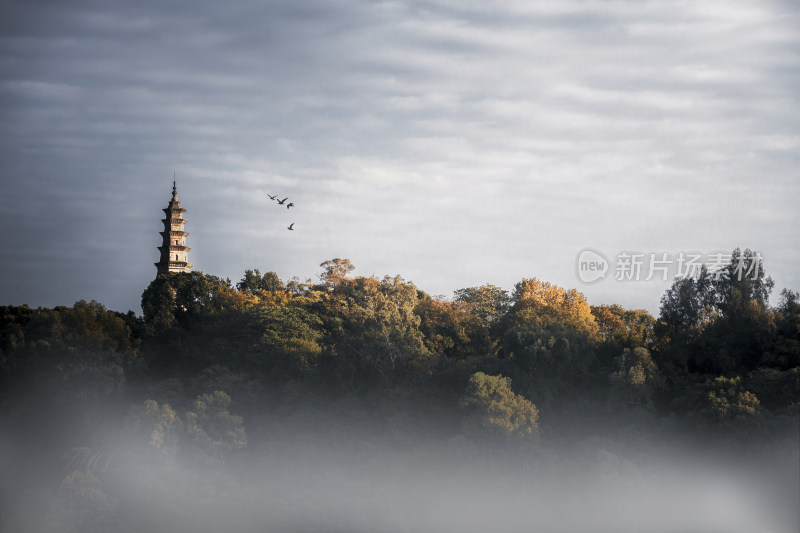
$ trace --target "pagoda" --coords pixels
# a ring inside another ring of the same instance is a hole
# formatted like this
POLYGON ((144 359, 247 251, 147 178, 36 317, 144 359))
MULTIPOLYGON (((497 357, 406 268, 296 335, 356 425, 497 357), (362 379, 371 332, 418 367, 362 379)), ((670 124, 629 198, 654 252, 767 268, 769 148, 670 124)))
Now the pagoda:
POLYGON ((167 218, 161 219, 164 224, 164 231, 160 232, 162 236, 162 245, 158 247, 160 254, 160 261, 154 264, 157 268, 157 275, 178 272, 190 272, 192 265, 188 263, 187 254, 190 248, 186 246, 186 238, 189 234, 183 230, 187 221, 183 216, 186 210, 181 207, 177 197, 177 191, 175 181, 173 182, 172 198, 167 207, 163 209, 167 218))

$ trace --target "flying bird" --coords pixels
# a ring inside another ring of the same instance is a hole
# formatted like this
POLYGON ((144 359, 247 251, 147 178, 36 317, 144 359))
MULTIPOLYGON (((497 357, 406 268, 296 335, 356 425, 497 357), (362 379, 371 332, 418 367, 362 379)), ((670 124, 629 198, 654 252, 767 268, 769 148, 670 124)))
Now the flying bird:
POLYGON ((289 197, 287 197, 282 200, 278 201, 279 206, 280 205, 283 205, 285 203, 288 198, 289 197))
POLYGON ((287 206, 287 210, 288 209, 293 206, 294 206, 294 204, 290 202, 291 203, 287 204, 286 208, 287 206))
POLYGON ((292 223, 286 228, 291 231, 292 229, 293 231, 293 227, 294 223, 292 223))
POLYGON ((268 197, 272 200, 276 200, 277 195, 271 195, 267 194, 268 197))

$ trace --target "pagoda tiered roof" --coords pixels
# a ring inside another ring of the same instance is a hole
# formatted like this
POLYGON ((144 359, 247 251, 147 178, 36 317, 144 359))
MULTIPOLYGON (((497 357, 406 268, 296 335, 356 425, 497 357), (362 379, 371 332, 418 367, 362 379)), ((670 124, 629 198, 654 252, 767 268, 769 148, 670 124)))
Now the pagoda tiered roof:
POLYGON ((188 221, 182 216, 187 210, 181 207, 177 197, 177 190, 175 182, 173 183, 172 197, 167 207, 162 209, 166 216, 162 221, 165 230, 159 232, 162 237, 162 245, 157 247, 160 253, 160 260, 155 265, 159 274, 175 272, 190 272, 192 265, 188 262, 187 254, 191 248, 185 245, 185 237, 190 234, 182 230, 188 221))

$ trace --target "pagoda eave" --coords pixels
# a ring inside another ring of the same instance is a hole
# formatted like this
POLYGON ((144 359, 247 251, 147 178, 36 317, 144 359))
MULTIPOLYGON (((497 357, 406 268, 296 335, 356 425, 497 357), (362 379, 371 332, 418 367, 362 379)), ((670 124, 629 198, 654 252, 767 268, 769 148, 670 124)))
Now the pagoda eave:
MULTIPOLYGON (((186 262, 182 262, 170 261, 167 266, 169 271, 180 272, 187 272, 191 269, 193 265, 186 262)), ((164 270, 164 263, 159 262, 153 264, 160 270, 158 271, 164 270)))

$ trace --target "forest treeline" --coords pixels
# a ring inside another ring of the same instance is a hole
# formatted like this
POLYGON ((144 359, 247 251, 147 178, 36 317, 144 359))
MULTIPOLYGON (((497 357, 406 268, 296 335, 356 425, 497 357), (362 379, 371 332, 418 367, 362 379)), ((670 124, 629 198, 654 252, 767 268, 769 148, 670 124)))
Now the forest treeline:
MULTIPOLYGON (((23 531, 252 531, 285 519, 279 530, 308 530, 308 511, 327 501, 351 502, 347 496, 394 486, 379 465, 397 464, 393 477, 417 462, 401 459, 415 453, 434 477, 450 463, 477 476, 521 476, 522 487, 559 465, 614 481, 647 479, 631 462, 639 454, 641 465, 663 450, 699 449, 708 456, 750 457, 741 464, 782 480, 769 493, 779 515, 795 505, 799 421, 800 296, 783 289, 776 307, 768 303, 773 286, 756 253, 736 249, 724 270, 676 280, 662 297, 659 316, 614 305, 591 306, 580 292, 533 278, 519 280, 512 292, 490 285, 460 289, 451 298, 433 297, 400 277, 352 277, 353 266, 347 258, 322 262, 318 282, 283 281, 274 273, 248 269, 237 283, 199 272, 160 275, 142 292, 142 315, 112 311, 95 301, 51 308, 0 306, 0 523, 0 529, 23 531), (345 474, 368 464, 365 480, 345 474), (325 498, 306 502, 308 490, 321 490, 325 498), (490 465, 485 475, 475 466, 490 465)), ((331 514, 319 515, 327 530, 331 514)), ((549 474, 561 482, 562 470, 549 474)))
POLYGON ((283 281, 274 273, 248 269, 238 284, 199 272, 160 275, 142 292, 142 314, 113 312, 95 301, 54 308, 0 307, 0 386, 5 427, 14 427, 14 440, 41 447, 113 447, 138 441, 158 459, 222 464, 239 454, 271 449, 295 431, 314 430, 332 439, 355 428, 409 443, 422 438, 445 442, 458 452, 488 448, 522 450, 600 436, 645 434, 739 447, 783 438, 797 427, 800 360, 800 300, 796 291, 782 290, 777 307, 768 303, 773 284, 754 252, 736 249, 726 270, 713 274, 703 269, 697 278, 676 279, 661 300, 659 317, 614 305, 591 306, 580 292, 533 278, 520 280, 511 293, 492 285, 460 289, 450 298, 433 297, 400 277, 353 277, 349 259, 334 259, 322 263, 318 282, 283 281))

